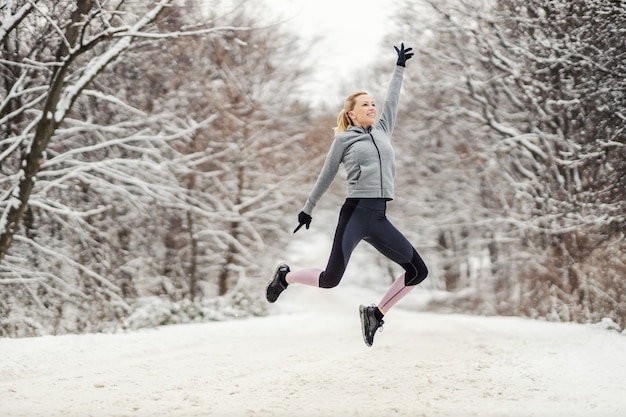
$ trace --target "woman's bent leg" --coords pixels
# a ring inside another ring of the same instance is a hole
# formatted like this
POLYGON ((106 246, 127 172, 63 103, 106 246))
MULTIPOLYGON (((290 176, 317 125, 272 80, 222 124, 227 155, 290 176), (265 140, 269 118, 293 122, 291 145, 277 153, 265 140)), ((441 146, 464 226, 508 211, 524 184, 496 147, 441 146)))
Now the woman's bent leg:
POLYGON ((401 266, 405 269, 405 273, 398 277, 383 297, 378 306, 379 310, 384 314, 414 288, 418 284, 422 282, 426 277, 428 273, 427 267, 417 252, 406 238, 385 218, 378 222, 374 235, 365 239, 384 255, 401 266))

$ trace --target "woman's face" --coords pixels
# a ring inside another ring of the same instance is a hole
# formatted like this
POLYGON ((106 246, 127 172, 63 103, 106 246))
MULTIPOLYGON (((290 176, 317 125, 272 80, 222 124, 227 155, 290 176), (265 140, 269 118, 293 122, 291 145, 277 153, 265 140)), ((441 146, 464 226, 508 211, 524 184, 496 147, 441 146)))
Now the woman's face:
POLYGON ((376 120, 377 113, 373 99, 368 94, 363 94, 356 97, 354 109, 347 113, 354 125, 357 126, 368 127, 374 124, 376 120))

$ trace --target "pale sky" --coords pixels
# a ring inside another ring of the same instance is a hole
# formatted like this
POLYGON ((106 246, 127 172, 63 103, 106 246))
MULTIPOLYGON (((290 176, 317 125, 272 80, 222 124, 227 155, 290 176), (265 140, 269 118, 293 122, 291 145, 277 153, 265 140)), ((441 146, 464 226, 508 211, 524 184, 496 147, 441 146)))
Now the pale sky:
MULTIPOLYGON (((359 68, 372 64, 381 52, 381 42, 386 33, 391 13, 390 2, 379 0, 320 0, 312 1, 290 0, 265 0, 270 7, 286 20, 285 25, 291 31, 308 40, 320 36, 320 41, 315 44, 309 54, 315 72, 312 83, 307 89, 316 103, 324 102, 332 106, 341 106, 344 96, 356 89, 368 88, 365 80, 354 79, 359 68)), ((394 59, 394 48, 390 44, 390 59, 394 59)))

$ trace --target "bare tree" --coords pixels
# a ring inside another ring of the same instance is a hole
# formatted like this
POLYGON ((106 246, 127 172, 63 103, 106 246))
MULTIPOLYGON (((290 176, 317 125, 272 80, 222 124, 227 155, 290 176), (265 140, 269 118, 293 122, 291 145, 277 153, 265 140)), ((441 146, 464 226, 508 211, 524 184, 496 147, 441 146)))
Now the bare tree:
MULTIPOLYGON (((162 1, 142 9, 133 10, 120 3, 109 3, 106 9, 97 2, 87 1, 65 2, 37 1, 13 2, 2 7, 2 101, 0 105, 0 123, 3 127, 0 160, 2 191, 0 197, 0 261, 2 261, 3 285, 21 284, 25 293, 46 311, 50 306, 40 296, 40 291, 49 292, 59 282, 66 288, 68 297, 85 297, 80 287, 66 282, 55 271, 32 272, 28 266, 34 253, 41 253, 76 270, 98 288, 97 292, 124 309, 127 305, 120 296, 119 289, 106 277, 76 260, 43 245, 37 239, 33 227, 36 209, 44 210, 54 217, 66 212, 68 207, 59 202, 51 202, 45 195, 59 190, 59 183, 50 177, 66 177, 74 174, 55 169, 59 160, 71 159, 73 155, 90 148, 61 149, 68 152, 59 159, 57 153, 64 144, 50 143, 53 137, 62 135, 61 129, 67 133, 80 134, 91 121, 77 127, 70 121, 72 109, 81 96, 88 95, 88 88, 102 71, 132 46, 135 40, 148 35, 152 22, 171 2, 162 1), (9 257, 9 250, 17 240, 23 247, 9 257), (43 186, 43 195, 38 198, 32 199, 34 189, 43 186), (23 219, 25 230, 24 236, 17 233, 23 219)), ((84 224, 85 211, 68 216, 76 222, 73 226, 84 224)), ((122 139, 114 142, 124 147, 137 140, 122 139)), ((97 168, 106 170, 108 163, 103 163, 97 168)), ((49 314, 58 316, 62 307, 56 307, 58 312, 49 314)), ((110 144, 97 145, 101 150, 110 144)), ((20 305, 7 300, 8 305, 20 305)))
MULTIPOLYGON (((248 26, 218 25, 218 15, 197 23, 192 19, 202 14, 197 4, 188 1, 186 15, 173 0, 154 3, 22 1, 1 6, 2 20, 1 96, 0 181, 0 276, 2 335, 96 330, 114 326, 132 311, 133 299, 146 295, 165 295, 174 300, 195 295, 199 274, 207 273, 212 260, 222 259, 214 247, 203 247, 207 237, 216 236, 216 246, 223 252, 225 243, 240 242, 221 227, 238 220, 257 247, 267 236, 258 223, 263 216, 280 218, 280 207, 291 203, 282 186, 290 162, 282 166, 289 143, 278 144, 287 134, 273 131, 282 124, 268 112, 258 116, 256 137, 271 142, 255 147, 266 156, 265 167, 280 168, 247 184, 247 194, 226 205, 209 185, 232 170, 222 159, 227 151, 214 146, 212 132, 219 131, 220 107, 228 107, 228 97, 219 92, 243 81, 235 77, 212 77, 200 86, 201 72, 186 78, 184 70, 206 68, 216 74, 225 69, 212 63, 213 56, 205 49, 213 37, 228 36, 223 45, 246 46, 235 34, 249 32, 248 26), (175 224, 189 238, 181 244, 172 241, 175 224), (200 61, 190 68, 169 60, 177 58, 200 61), (194 42, 180 39, 204 39, 192 53, 186 47, 194 42), (182 268, 167 263, 180 257, 182 268), (218 106, 198 107, 215 101, 218 106), (166 256, 169 241, 172 252, 166 256)), ((265 77, 250 81, 254 88, 265 89, 276 83, 267 72, 265 77)), ((240 123, 245 124, 247 114, 240 114, 240 123)))
POLYGON ((607 314, 622 324, 626 323, 622 285, 615 286, 616 278, 623 274, 624 265, 613 265, 603 254, 617 247, 623 251, 623 232, 626 222, 625 188, 626 182, 626 146, 623 120, 626 104, 624 100, 626 67, 624 63, 626 48, 622 42, 624 2, 599 1, 503 3, 501 18, 490 23, 497 36, 492 50, 500 51, 496 60, 504 85, 511 85, 511 90, 501 88, 503 93, 514 92, 517 101, 501 99, 511 108, 528 109, 525 120, 511 120, 501 111, 493 111, 493 127, 508 125, 516 130, 503 132, 507 157, 515 157, 507 161, 512 177, 524 185, 517 189, 534 229, 533 244, 547 252, 548 256, 541 268, 528 267, 526 272, 537 276, 536 282, 525 280, 530 295, 544 287, 542 300, 530 312, 571 320, 583 321, 596 320, 607 314), (514 61, 521 63, 522 73, 515 71, 514 61))
POLYGON ((181 154, 181 163, 172 164, 172 171, 187 190, 194 207, 201 203, 213 216, 206 216, 194 209, 171 217, 171 231, 168 235, 167 268, 176 270, 178 275, 189 277, 187 297, 225 294, 245 276, 256 277, 265 270, 270 259, 259 259, 259 255, 279 245, 284 237, 284 210, 292 206, 294 183, 310 158, 303 144, 311 119, 305 105, 299 103, 299 80, 305 73, 298 60, 304 52, 293 37, 274 26, 264 27, 247 7, 228 15, 234 27, 257 27, 247 32, 229 32, 220 37, 173 40, 165 44, 168 52, 156 51, 158 58, 135 64, 134 71, 146 74, 162 88, 163 94, 150 101, 176 114, 196 120, 212 119, 211 123, 198 129, 190 138, 176 142, 175 147, 181 154), (154 67, 153 62, 166 58, 182 65, 188 70, 184 73, 154 67))
POLYGON ((624 207, 624 86, 623 2, 597 1, 507 2, 462 1, 403 3, 402 11, 419 9, 419 13, 403 13, 400 30, 419 40, 423 71, 407 87, 415 98, 408 107, 420 116, 412 131, 429 141, 417 149, 427 156, 424 182, 438 180, 431 194, 452 200, 445 209, 429 213, 426 208, 417 211, 422 215, 432 214, 441 230, 439 248, 445 252, 446 288, 451 277, 456 283, 472 265, 455 268, 465 257, 480 265, 487 263, 492 267, 478 275, 479 282, 464 281, 460 287, 477 289, 471 307, 484 312, 516 313, 580 321, 598 320, 605 314, 624 324, 623 284, 614 285, 624 270, 624 262, 607 259, 606 253, 623 252, 624 207), (433 156, 429 151, 434 142, 441 151, 433 156), (423 16, 419 24, 405 16, 423 16), (472 253, 458 251, 462 248, 474 248, 472 253))

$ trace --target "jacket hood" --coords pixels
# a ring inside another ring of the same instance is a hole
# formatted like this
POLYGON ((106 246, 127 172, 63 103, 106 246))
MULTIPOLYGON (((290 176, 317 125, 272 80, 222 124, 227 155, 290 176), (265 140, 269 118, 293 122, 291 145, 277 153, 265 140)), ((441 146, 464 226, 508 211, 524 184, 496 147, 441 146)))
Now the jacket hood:
POLYGON ((358 133, 368 133, 372 131, 373 125, 371 125, 366 128, 359 126, 350 125, 346 130, 346 132, 352 131, 358 133))

